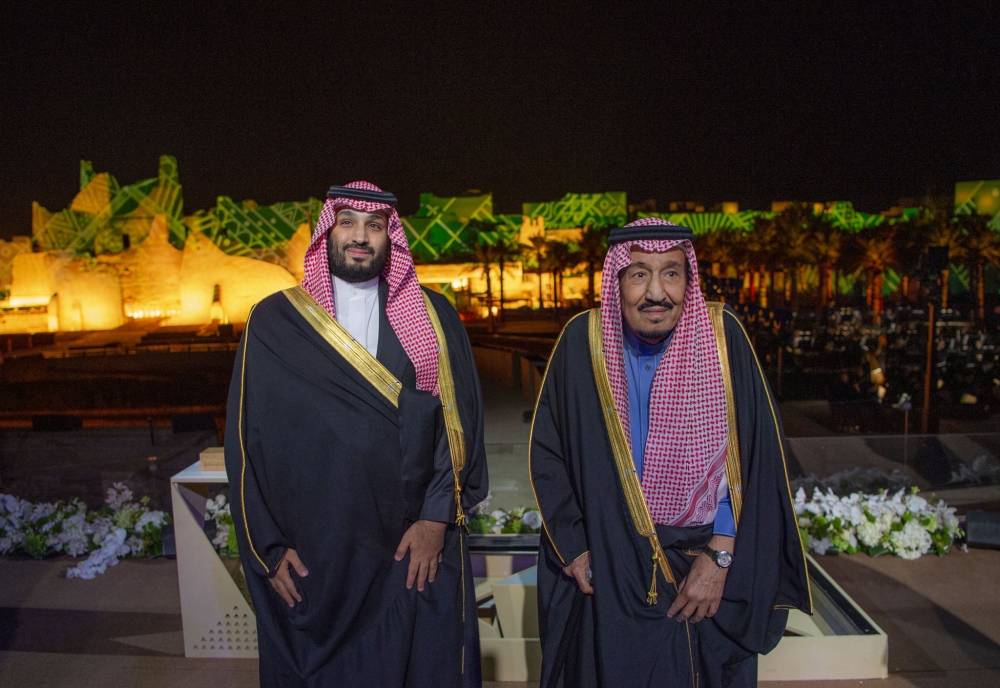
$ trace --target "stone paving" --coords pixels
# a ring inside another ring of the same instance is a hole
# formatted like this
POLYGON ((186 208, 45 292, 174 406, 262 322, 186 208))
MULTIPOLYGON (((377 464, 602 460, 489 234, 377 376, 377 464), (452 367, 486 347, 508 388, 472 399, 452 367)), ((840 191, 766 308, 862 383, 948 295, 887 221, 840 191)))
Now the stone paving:
MULTIPOLYGON (((256 665, 252 660, 184 659, 176 568, 171 560, 124 561, 93 581, 68 580, 62 576, 69 560, 37 561, 0 559, 0 680, 0 685, 48 688, 87 686, 134 688, 256 687, 256 665)), ((1000 564, 999 551, 975 550, 910 562, 890 557, 821 557, 820 562, 888 634, 890 678, 884 681, 796 682, 762 684, 776 688, 855 686, 887 688, 958 688, 1000 685, 1000 581, 995 574, 1000 564)), ((498 683, 493 688, 526 688, 526 684, 498 683)))

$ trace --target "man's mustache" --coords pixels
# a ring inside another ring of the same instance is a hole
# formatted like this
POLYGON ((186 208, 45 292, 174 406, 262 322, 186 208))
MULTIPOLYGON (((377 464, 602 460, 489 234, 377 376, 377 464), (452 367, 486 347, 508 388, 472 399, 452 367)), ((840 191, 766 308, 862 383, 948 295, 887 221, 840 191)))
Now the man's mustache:
POLYGON ((658 301, 646 300, 637 308, 640 312, 652 308, 662 308, 670 311, 674 306, 674 304, 666 299, 658 301))
POLYGON ((342 246, 341 251, 346 252, 347 250, 352 248, 366 251, 370 254, 374 254, 374 249, 366 242, 360 242, 352 241, 342 246))

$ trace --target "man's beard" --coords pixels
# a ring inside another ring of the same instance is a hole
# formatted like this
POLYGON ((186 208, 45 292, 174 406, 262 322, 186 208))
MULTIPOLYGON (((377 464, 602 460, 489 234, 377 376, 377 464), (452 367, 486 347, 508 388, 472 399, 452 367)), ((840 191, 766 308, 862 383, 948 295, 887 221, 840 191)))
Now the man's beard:
POLYGON ((332 240, 328 240, 328 257, 330 272, 336 277, 347 282, 354 283, 367 281, 381 274, 386 262, 388 252, 387 248, 380 253, 375 251, 369 243, 351 242, 338 246, 332 240), (346 252, 350 248, 359 248, 369 251, 373 257, 369 263, 358 263, 347 257, 346 252))
MULTIPOLYGON (((666 326, 662 325, 655 330, 638 330, 635 334, 645 341, 661 341, 671 334, 677 323, 676 322, 667 329, 660 329, 666 326)), ((637 308, 641 312, 653 307, 661 307, 671 311, 678 306, 666 299, 656 302, 647 299, 637 308)))

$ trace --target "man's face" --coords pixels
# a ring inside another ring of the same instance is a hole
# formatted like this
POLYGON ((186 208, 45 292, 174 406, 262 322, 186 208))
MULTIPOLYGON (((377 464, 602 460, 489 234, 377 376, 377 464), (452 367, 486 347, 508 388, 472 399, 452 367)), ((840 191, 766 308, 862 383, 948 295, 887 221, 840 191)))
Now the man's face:
POLYGON ((640 339, 652 343, 660 341, 675 327, 681 315, 687 284, 686 256, 682 249, 676 248, 664 253, 649 253, 634 249, 631 253, 632 262, 619 276, 622 312, 625 323, 640 339))
POLYGON ((328 254, 330 269, 333 275, 347 282, 362 282, 378 276, 383 270, 388 254, 388 220, 385 214, 380 212, 369 213, 348 208, 343 208, 337 212, 335 222, 329 233, 328 254))

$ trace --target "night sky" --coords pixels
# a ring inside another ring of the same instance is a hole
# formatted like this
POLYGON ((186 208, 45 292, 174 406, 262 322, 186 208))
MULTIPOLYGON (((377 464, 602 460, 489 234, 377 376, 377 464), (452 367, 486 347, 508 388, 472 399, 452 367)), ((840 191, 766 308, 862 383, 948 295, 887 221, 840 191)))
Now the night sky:
POLYGON ((765 207, 771 199, 853 200, 863 209, 878 210, 902 197, 951 192, 955 179, 1000 178, 1000 10, 990 2, 940 3, 941 10, 913 9, 924 4, 770 3, 752 14, 744 3, 692 3, 690 11, 611 3, 596 11, 544 11, 538 3, 470 3, 461 11, 446 5, 365 6, 357 10, 274 11, 275 4, 230 3, 210 16, 169 3, 124 11, 95 2, 70 10, 38 10, 35 3, 6 3, 0 16, 0 235, 29 234, 32 199, 55 211, 68 205, 77 189, 78 162, 84 157, 125 184, 155 175, 158 155, 171 152, 179 160, 186 212, 213 205, 216 194, 268 202, 322 196, 328 185, 365 177, 400 195, 403 212, 413 212, 419 191, 452 194, 474 189, 493 191, 497 211, 518 213, 521 201, 554 199, 569 191, 626 190, 631 200, 738 199, 746 207, 765 207))

